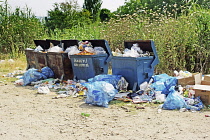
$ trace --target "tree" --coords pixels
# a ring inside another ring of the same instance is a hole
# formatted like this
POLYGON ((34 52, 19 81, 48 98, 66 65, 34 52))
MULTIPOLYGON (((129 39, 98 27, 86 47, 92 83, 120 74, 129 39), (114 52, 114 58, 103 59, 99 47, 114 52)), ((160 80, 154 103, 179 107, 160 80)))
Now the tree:
POLYGON ((103 8, 102 10, 101 8, 100 14, 100 18, 102 22, 105 21, 110 21, 108 20, 112 17, 112 13, 110 12, 111 11, 105 8, 103 8))
POLYGON ((98 20, 99 16, 102 3, 102 1, 100 0, 85 0, 84 3, 83 8, 88 10, 91 14, 91 16, 94 22, 98 20))
POLYGON ((54 9, 49 11, 48 12, 48 17, 44 18, 46 19, 46 26, 51 30, 53 30, 57 28, 62 30, 65 29, 70 29, 76 25, 80 24, 85 23, 85 24, 90 22, 90 15, 88 11, 84 10, 82 10, 78 3, 77 2, 77 1, 72 0, 68 2, 56 3, 54 5, 54 9))

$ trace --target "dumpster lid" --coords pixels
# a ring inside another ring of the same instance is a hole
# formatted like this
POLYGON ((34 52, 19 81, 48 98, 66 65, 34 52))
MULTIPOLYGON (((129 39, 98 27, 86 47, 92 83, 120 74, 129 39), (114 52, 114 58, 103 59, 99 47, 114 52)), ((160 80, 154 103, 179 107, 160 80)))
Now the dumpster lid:
POLYGON ((132 45, 137 43, 138 45, 141 49, 141 50, 150 52, 150 53, 152 52, 155 58, 154 59, 153 63, 151 64, 153 67, 159 63, 159 61, 155 46, 154 41, 150 40, 127 40, 125 41, 124 42, 124 47, 130 49, 131 49, 132 45))
POLYGON ((104 40, 100 39, 102 40, 98 39, 100 40, 82 40, 83 42, 88 41, 92 44, 93 47, 99 47, 99 46, 103 48, 104 48, 104 49, 109 56, 112 55, 110 47, 108 43, 108 41, 104 40))
POLYGON ((65 48, 63 48, 65 52, 66 48, 67 48, 71 46, 77 45, 78 46, 79 41, 77 40, 61 40, 61 43, 65 44, 62 46, 65 48))
POLYGON ((40 45, 43 49, 49 49, 47 44, 48 44, 46 40, 34 40, 35 45, 38 46, 40 45))
POLYGON ((56 40, 46 39, 47 44, 48 46, 47 45, 48 48, 47 49, 51 48, 50 47, 50 43, 51 43, 55 46, 57 46, 61 47, 61 41, 60 40, 56 40))

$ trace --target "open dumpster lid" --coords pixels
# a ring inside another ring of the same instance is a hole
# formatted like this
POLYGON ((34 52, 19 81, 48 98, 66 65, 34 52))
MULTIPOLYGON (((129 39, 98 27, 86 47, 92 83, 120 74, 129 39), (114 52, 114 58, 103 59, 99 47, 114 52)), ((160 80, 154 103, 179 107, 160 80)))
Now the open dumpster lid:
POLYGON ((104 40, 81 40, 84 42, 85 41, 89 41, 92 45, 94 47, 99 47, 99 46, 103 48, 104 48, 104 49, 108 55, 112 55, 110 47, 108 43, 108 41, 104 40))
POLYGON ((48 46, 48 45, 46 40, 34 40, 34 42, 36 46, 40 46, 44 49, 49 49, 48 46))
POLYGON ((71 46, 77 45, 78 46, 79 41, 77 40, 61 40, 61 43, 63 43, 64 50, 65 52, 66 48, 70 47, 71 46))
POLYGON ((92 46, 95 47, 99 47, 99 46, 103 48, 104 48, 104 49, 108 55, 108 57, 106 61, 107 62, 111 61, 112 55, 112 54, 108 41, 101 39, 97 39, 99 40, 82 40, 83 42, 87 41, 91 42, 92 46))
POLYGON ((60 40, 56 40, 46 39, 48 49, 47 47, 48 50, 50 48, 50 44, 51 42, 54 46, 58 46, 61 47, 61 41, 60 40))
POLYGON ((153 66, 153 67, 159 63, 159 61, 157 53, 155 46, 154 41, 150 40, 128 40, 124 41, 124 47, 130 49, 132 49, 130 48, 134 45, 132 44, 138 44, 138 46, 142 49, 140 50, 151 52, 149 53, 153 53, 154 57, 155 57, 151 66, 153 66))

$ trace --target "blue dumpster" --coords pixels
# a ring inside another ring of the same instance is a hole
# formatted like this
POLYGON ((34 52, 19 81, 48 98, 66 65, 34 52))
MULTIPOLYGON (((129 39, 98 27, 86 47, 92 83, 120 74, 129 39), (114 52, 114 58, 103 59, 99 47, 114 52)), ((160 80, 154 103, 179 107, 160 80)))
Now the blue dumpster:
POLYGON ((111 50, 107 41, 105 40, 82 40, 84 41, 88 41, 92 44, 93 48, 96 47, 102 47, 106 52, 105 54, 91 55, 70 55, 70 58, 72 65, 74 76, 75 79, 78 80, 88 80, 88 79, 100 74, 107 74, 108 72, 108 66, 112 56, 111 50))
MULTIPOLYGON (((63 80, 73 79, 73 72, 71 62, 69 58, 68 57, 68 53, 64 52, 49 52, 47 54, 48 67, 49 67, 53 70, 55 77, 63 80)), ((63 51, 65 51, 68 47, 76 45, 78 46, 78 40, 61 40, 60 42, 54 41, 49 41, 55 45, 57 44, 59 47, 61 43, 62 45, 63 51)))
POLYGON ((129 83, 128 88, 129 90, 133 90, 134 91, 139 90, 139 85, 144 82, 146 81, 148 82, 153 75, 155 66, 156 65, 160 62, 159 61, 155 46, 154 42, 151 40, 133 40, 129 41, 124 41, 124 47, 130 49, 131 49, 132 45, 137 43, 139 47, 140 47, 142 51, 146 52, 146 51, 150 53, 150 56, 138 57, 129 57, 113 56, 112 61, 112 74, 117 75, 122 75, 127 81, 129 83))

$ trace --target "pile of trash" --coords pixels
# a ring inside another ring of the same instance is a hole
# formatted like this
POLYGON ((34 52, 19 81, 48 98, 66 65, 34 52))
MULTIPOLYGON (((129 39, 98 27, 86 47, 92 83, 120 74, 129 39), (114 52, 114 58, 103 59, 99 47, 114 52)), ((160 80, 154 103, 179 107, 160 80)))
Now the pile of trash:
POLYGON ((123 52, 122 53, 119 49, 115 49, 117 50, 112 52, 113 56, 129 57, 141 57, 150 56, 150 52, 146 51, 144 52, 138 44, 136 43, 137 44, 132 44, 134 45, 130 48, 132 49, 125 48, 123 52))
POLYGON ((50 48, 48 49, 43 49, 39 44, 34 50, 30 48, 25 49, 28 50, 33 50, 35 52, 39 52, 43 53, 52 52, 64 53, 68 53, 69 57, 71 55, 91 55, 106 54, 106 52, 103 47, 99 46, 95 46, 93 47, 91 43, 92 42, 86 41, 80 41, 78 44, 78 45, 71 46, 67 47, 64 51, 64 48, 63 48, 58 45, 54 46, 51 42, 50 44, 50 48))
POLYGON ((151 103, 160 103, 160 109, 185 111, 189 110, 194 111, 198 111, 205 107, 199 97, 194 97, 195 93, 192 86, 188 86, 184 87, 177 85, 177 77, 168 76, 167 74, 154 75, 149 82, 143 82, 139 87, 140 90, 136 91, 127 91, 128 84, 124 77, 120 75, 108 75, 104 74, 102 75, 98 75, 92 78, 88 79, 88 81, 82 80, 74 81, 76 80, 69 80, 65 81, 58 79, 52 78, 54 75, 52 70, 48 67, 44 67, 40 71, 33 68, 28 70, 24 73, 23 77, 16 81, 15 80, 15 84, 24 86, 29 85, 34 86, 39 94, 47 94, 51 91, 56 91, 58 95, 53 99, 64 98, 69 96, 76 97, 82 96, 86 98, 85 103, 104 107, 108 107, 109 102, 112 100, 120 100, 126 102, 131 102, 135 104, 144 103, 148 102, 151 103))

